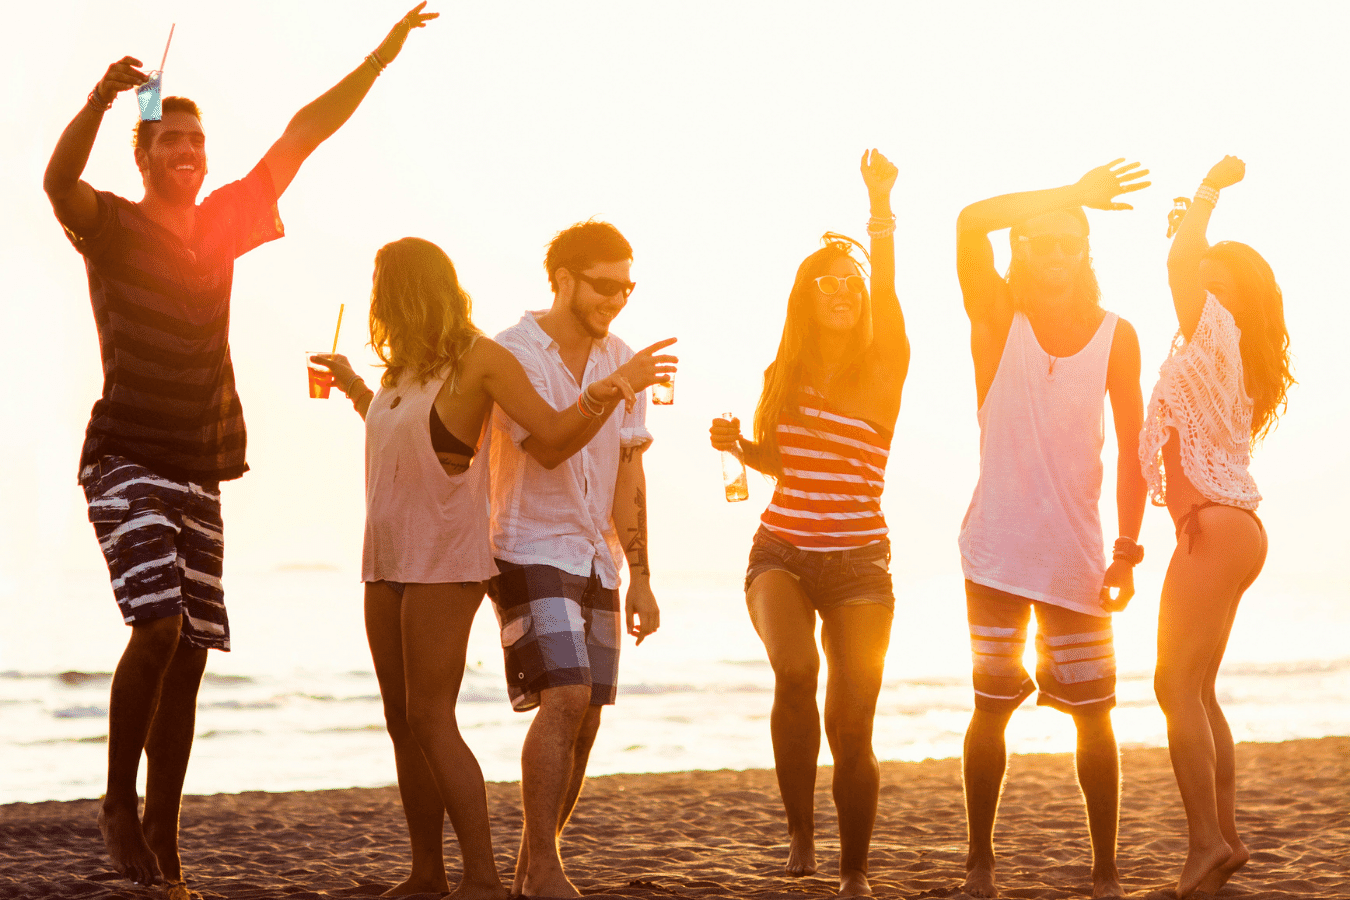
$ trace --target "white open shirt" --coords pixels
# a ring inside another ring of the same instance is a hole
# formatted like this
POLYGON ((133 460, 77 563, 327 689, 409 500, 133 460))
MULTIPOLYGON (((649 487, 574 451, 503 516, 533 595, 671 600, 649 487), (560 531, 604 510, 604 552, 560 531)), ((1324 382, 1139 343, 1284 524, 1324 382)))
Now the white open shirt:
MULTIPOLYGON (((496 406, 493 416, 490 443, 491 501, 491 538, 495 558, 520 565, 545 564, 587 578, 593 566, 604 588, 617 589, 624 552, 611 518, 621 448, 646 446, 653 438, 645 427, 646 393, 640 394, 631 413, 620 406, 585 447, 552 470, 544 468, 519 446, 531 434, 496 406)), ((575 404, 583 386, 608 375, 635 355, 629 346, 612 334, 594 342, 579 385, 560 357, 558 345, 535 321, 545 310, 526 312, 518 323, 494 337, 518 359, 538 393, 557 410, 575 404)))

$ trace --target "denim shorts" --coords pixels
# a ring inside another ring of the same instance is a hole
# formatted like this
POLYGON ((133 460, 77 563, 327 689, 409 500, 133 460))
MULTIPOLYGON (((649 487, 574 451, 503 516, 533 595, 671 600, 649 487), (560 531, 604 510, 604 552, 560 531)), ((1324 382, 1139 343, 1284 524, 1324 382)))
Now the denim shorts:
POLYGON ((816 611, 821 612, 844 606, 868 603, 878 604, 894 611, 894 596, 889 568, 890 544, 887 538, 859 548, 825 551, 799 549, 761 525, 754 537, 744 584, 747 594, 752 583, 759 575, 772 570, 784 571, 795 578, 816 611))

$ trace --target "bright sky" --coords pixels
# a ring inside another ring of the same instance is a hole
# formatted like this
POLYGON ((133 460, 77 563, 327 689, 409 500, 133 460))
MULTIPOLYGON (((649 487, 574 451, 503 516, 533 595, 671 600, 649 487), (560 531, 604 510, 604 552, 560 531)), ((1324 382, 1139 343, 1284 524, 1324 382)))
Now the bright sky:
MULTIPOLYGON (((1246 159, 1249 180, 1223 193, 1209 236, 1245 240, 1267 256, 1283 286, 1298 380, 1287 418, 1259 451, 1255 468, 1273 548, 1265 577, 1345 591, 1346 442, 1345 337, 1350 320, 1341 285, 1346 238, 1344 6, 1337 3, 1004 3, 440 3, 441 18, 415 33, 349 123, 308 161, 279 205, 289 236, 242 258, 236 269, 231 344, 250 432, 250 475, 226 487, 227 572, 315 564, 357 572, 363 511, 361 423, 345 402, 306 399, 301 354, 330 345, 339 302, 348 305, 339 350, 363 361, 371 259, 381 243, 417 234, 445 247, 475 300, 475 321, 490 334, 552 301, 540 261, 554 231, 592 215, 615 222, 635 246, 636 293, 613 329, 635 347, 675 334, 682 359, 675 406, 648 414, 657 441, 647 458, 655 582, 710 572, 736 583, 769 485, 752 476, 750 502, 728 507, 705 432, 711 416, 732 409, 748 420, 778 338, 792 273, 826 229, 862 236, 867 210, 857 159, 873 145, 897 162, 898 286, 914 348, 885 497, 901 600, 907 581, 948 573, 959 593, 958 527, 976 477, 977 447, 973 379, 954 266, 954 219, 962 206, 992 194, 1064 184, 1118 156, 1149 166, 1155 186, 1133 196, 1134 213, 1089 213, 1104 304, 1135 323, 1143 346, 1146 397, 1175 326, 1165 282, 1165 213, 1227 152, 1246 159)), ((196 98, 204 112, 211 172, 204 193, 247 172, 300 108, 360 63, 407 7, 389 0, 73 3, 59 14, 32 2, 6 14, 11 76, 3 87, 0 252, 4 317, 12 337, 2 365, 7 427, 0 432, 0 600, 31 603, 60 572, 102 567, 74 478, 80 442, 102 380, 82 264, 60 233, 39 183, 57 137, 109 63, 129 53, 153 66, 175 21, 164 90, 196 98)), ((128 141, 136 104, 125 94, 107 117, 84 177, 96 187, 139 199, 141 192, 128 141)), ((1143 536, 1151 554, 1139 582, 1155 594, 1172 535, 1165 512, 1150 511, 1143 536)), ((1108 541, 1115 535, 1110 483, 1103 515, 1108 541)))

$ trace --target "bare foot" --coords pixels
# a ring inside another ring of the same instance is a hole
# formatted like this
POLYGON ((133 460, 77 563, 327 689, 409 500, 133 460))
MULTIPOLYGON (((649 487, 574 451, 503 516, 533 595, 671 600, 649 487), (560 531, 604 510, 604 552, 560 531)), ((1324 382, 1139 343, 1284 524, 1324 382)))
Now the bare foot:
POLYGON ((785 873, 790 876, 799 877, 816 874, 818 870, 815 853, 813 834, 790 834, 789 858, 785 868, 785 873))
POLYGON ((439 878, 411 876, 403 882, 385 892, 380 896, 404 896, 425 893, 446 893, 450 890, 447 879, 442 871, 439 878))
POLYGON ((481 882, 463 879, 449 896, 449 900, 507 900, 509 893, 505 887, 495 876, 491 880, 481 882))
POLYGON ((165 895, 165 900, 202 900, 202 896, 200 893, 190 890, 184 881, 168 883, 165 895))
POLYGON ((545 868, 541 866, 540 871, 527 873, 521 890, 525 896, 543 898, 576 898, 581 896, 579 890, 573 885, 559 866, 545 868))
POLYGON ((973 897, 980 898, 995 898, 999 896, 994 879, 994 867, 992 862, 986 863, 974 863, 967 861, 967 875, 962 887, 963 892, 973 897))
POLYGON ((1126 896, 1119 882, 1118 873, 1114 872, 1107 875, 1098 876, 1094 873, 1093 882, 1093 892, 1092 897, 1096 900, 1107 900, 1107 898, 1117 898, 1121 900, 1126 896))
POLYGON ((839 896, 843 897, 866 896, 871 896, 873 892, 865 872, 856 871, 841 872, 839 896))
POLYGON ((162 829, 148 818, 142 825, 142 831, 147 845, 156 859, 165 882, 169 884, 185 884, 179 852, 176 824, 162 829))
POLYGON ((135 806, 111 805, 105 802, 98 816, 98 825, 103 836, 108 854, 115 870, 135 883, 144 885, 163 883, 164 878, 154 854, 145 840, 135 806))
POLYGON ((1192 846, 1188 853, 1178 880, 1177 898, 1185 898, 1195 891, 1203 880, 1221 868, 1230 858, 1233 850, 1221 840, 1218 844, 1201 847, 1192 846))
POLYGON ((1221 865, 1202 879, 1197 887, 1197 891, 1215 894, 1224 886, 1232 875, 1246 864, 1250 858, 1250 853, 1244 844, 1239 843, 1231 852, 1226 862, 1221 865))

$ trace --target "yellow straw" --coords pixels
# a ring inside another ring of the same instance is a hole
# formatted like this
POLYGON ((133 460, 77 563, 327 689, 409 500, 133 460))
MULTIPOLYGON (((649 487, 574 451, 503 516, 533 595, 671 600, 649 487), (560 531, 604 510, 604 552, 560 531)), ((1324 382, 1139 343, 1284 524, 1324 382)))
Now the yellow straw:
POLYGON ((336 350, 338 341, 343 314, 345 308, 345 304, 340 304, 339 313, 335 330, 333 345, 332 354, 336 354, 336 350))

